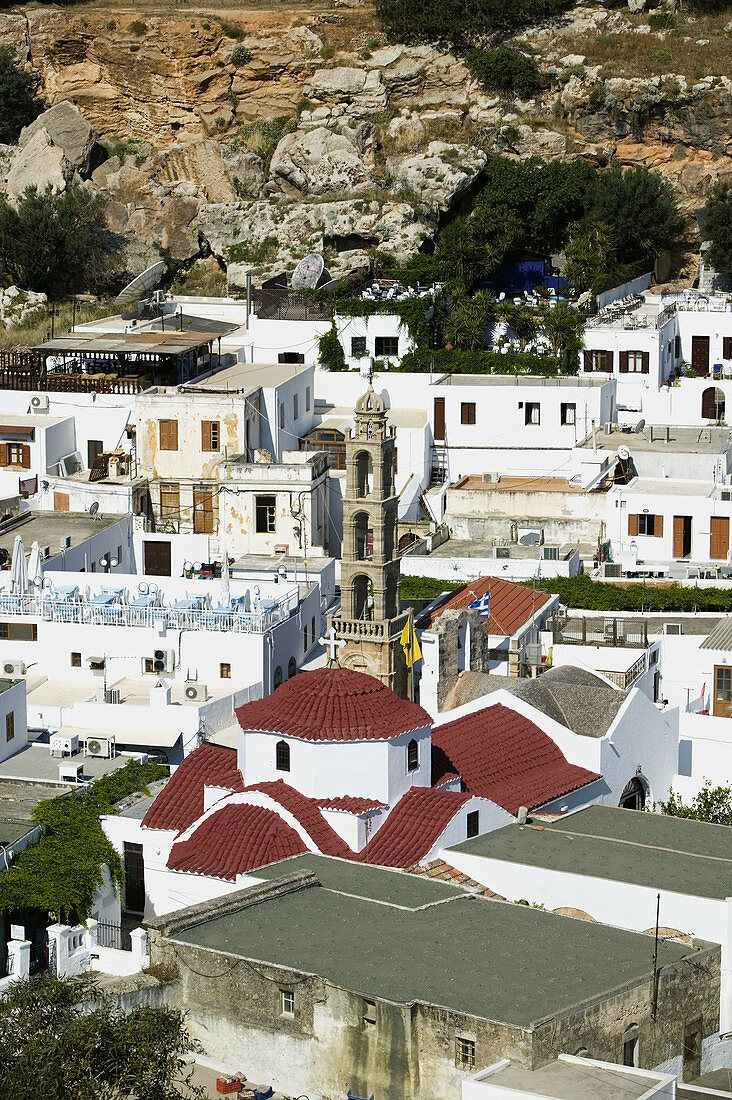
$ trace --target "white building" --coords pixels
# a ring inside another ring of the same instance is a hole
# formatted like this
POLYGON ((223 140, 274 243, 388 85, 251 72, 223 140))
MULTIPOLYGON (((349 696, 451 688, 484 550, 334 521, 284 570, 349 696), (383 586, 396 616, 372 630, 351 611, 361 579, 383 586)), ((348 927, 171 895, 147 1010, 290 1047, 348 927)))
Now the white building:
POLYGON ((59 462, 76 452, 75 421, 73 416, 54 417, 41 414, 26 416, 4 414, 0 430, 0 498, 33 496, 38 492, 41 482, 53 467, 58 468, 59 462))
MULTIPOLYGON (((0 763, 27 746, 28 738, 25 682, 19 678, 9 678, 6 674, 0 680, 0 763)), ((0 661, 0 672, 4 663, 0 661)))

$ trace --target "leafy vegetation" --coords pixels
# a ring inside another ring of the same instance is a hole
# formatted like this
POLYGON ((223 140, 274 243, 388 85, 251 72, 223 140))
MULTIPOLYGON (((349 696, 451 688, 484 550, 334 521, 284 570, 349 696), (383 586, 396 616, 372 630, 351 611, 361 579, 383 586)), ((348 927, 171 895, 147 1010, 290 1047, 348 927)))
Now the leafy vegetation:
POLYGON ((269 236, 255 242, 245 241, 236 243, 228 248, 228 260, 232 262, 246 262, 255 265, 264 264, 276 258, 279 245, 277 238, 269 236))
POLYGON ((42 1096, 46 1100, 96 1100, 100 1097, 134 1097, 138 1100, 174 1100, 203 1097, 203 1090, 191 1084, 190 1053, 200 1048, 187 1031, 181 1012, 164 1007, 138 1006, 128 1013, 97 998, 95 986, 90 979, 60 980, 46 975, 26 982, 15 982, 0 1002, 0 1045, 4 1053, 0 1065, 0 1095, 17 1100, 30 1100, 42 1096))
POLYGON ((732 610, 732 589, 683 587, 676 584, 653 586, 640 583, 621 585, 591 580, 586 574, 573 577, 543 579, 535 584, 546 591, 558 594, 561 602, 570 608, 618 611, 672 612, 677 611, 723 612, 732 610))
POLYGON ((251 50, 246 46, 239 43, 232 49, 231 60, 236 67, 242 67, 248 64, 252 59, 253 55, 251 50))
POLYGON ((710 779, 706 779, 703 786, 689 804, 685 804, 679 794, 671 790, 668 799, 657 804, 658 809, 664 814, 722 825, 732 826, 732 786, 720 786, 712 787, 710 779))
POLYGON ((541 356, 531 353, 524 353, 510 350, 504 353, 485 351, 465 351, 457 350, 420 348, 403 356, 398 368, 390 369, 408 372, 427 372, 463 374, 532 375, 552 377, 559 373, 560 363, 556 357, 541 356))
POLYGON ((259 119, 240 128, 240 140, 248 151, 257 155, 268 165, 277 146, 282 137, 294 131, 297 127, 297 120, 285 115, 267 119, 259 119))
POLYGON ((502 46, 492 50, 472 50, 467 53, 465 61, 472 76, 490 90, 503 91, 516 94, 522 98, 529 98, 541 90, 548 83, 533 59, 512 48, 502 46))
POLYGON ((400 594, 402 600, 433 600, 444 592, 457 590, 465 586, 465 581, 446 581, 438 578, 407 575, 401 575, 400 594))
POLYGON ((14 54, 9 48, 4 47, 0 49, 0 143, 11 144, 16 142, 22 128, 34 120, 43 106, 35 99, 36 85, 34 78, 17 64, 14 54))
POLYGON ((103 884, 103 866, 107 865, 114 883, 122 882, 123 870, 119 856, 107 838, 99 821, 101 815, 114 813, 114 804, 134 792, 147 789, 147 784, 168 776, 167 767, 155 764, 141 764, 131 760, 123 767, 97 780, 88 789, 71 796, 44 800, 32 812, 33 821, 45 829, 38 841, 17 855, 7 872, 0 876, 0 911, 29 907, 49 912, 66 921, 85 920, 90 914, 96 892, 103 884))
POLYGON ((712 266, 725 274, 732 273, 732 184, 719 179, 714 185, 707 200, 704 224, 704 235, 711 243, 707 256, 712 266))
POLYGON ((435 42, 447 40, 454 48, 463 49, 478 45, 486 36, 514 31, 535 24, 572 6, 571 0, 376 0, 376 9, 391 39, 398 42, 435 42))
POLYGON ((344 353, 334 322, 329 329, 319 337, 318 344, 319 363, 325 369, 332 371, 342 371, 346 369, 346 362, 344 353))
POLYGON ((143 21, 136 19, 130 23, 129 28, 130 32, 138 36, 142 36, 146 34, 148 29, 147 25, 143 21))
POLYGON ((246 30, 239 24, 222 19, 219 20, 222 32, 228 38, 239 41, 246 37, 246 30))

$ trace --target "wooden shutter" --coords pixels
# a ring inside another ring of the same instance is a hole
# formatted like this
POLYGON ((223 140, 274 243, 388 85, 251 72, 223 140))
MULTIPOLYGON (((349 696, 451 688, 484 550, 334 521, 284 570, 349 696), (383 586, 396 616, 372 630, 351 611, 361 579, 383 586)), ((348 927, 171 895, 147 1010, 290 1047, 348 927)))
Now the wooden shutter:
POLYGON ((68 493, 63 493, 58 491, 54 491, 54 512, 68 512, 70 508, 69 504, 70 498, 68 493))
POLYGON ((628 514, 628 532, 629 536, 636 536, 638 532, 638 514, 628 514))
POLYGON ((641 353, 642 357, 642 373, 647 374, 649 373, 650 355, 646 350, 641 353))
POLYGON ((4 467, 8 465, 7 444, 3 443, 4 444, 0 444, 0 466, 4 467))
POLYGON ((723 337, 723 358, 728 359, 732 359, 732 336, 723 337))
POLYGON ((621 351, 619 354, 619 369, 620 373, 628 373, 628 351, 621 351))
POLYGON ((21 450, 21 462, 20 464, 23 469, 30 469, 30 449, 29 445, 23 444, 21 450))
POLYGON ((177 420, 159 420, 160 446, 160 450, 178 450, 178 424, 177 420))
POLYGON ((592 351, 584 351, 584 372, 592 372, 593 368, 592 351))
POLYGON ((203 451, 211 451, 211 423, 207 421, 202 421, 201 426, 202 442, 201 446, 203 451))
POLYGON ((605 355, 606 357, 606 371, 612 372, 613 368, 613 357, 614 353, 611 351, 606 351, 605 355))
POLYGON ((656 537, 662 537, 663 535, 664 520, 662 515, 655 515, 654 518, 653 535, 656 537))

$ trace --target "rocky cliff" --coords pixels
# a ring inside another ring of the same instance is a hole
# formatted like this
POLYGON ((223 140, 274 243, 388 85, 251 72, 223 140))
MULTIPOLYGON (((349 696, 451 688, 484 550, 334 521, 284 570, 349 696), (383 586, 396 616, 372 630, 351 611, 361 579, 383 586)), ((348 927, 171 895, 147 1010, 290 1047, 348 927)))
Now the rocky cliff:
POLYGON ((726 75, 729 29, 720 17, 686 21, 672 32, 652 30, 644 11, 610 10, 593 3, 518 40, 551 78, 551 87, 536 100, 523 102, 485 93, 458 59, 442 49, 387 44, 369 7, 286 5, 227 10, 226 19, 199 11, 182 15, 108 7, 14 9, 0 16, 0 37, 39 78, 39 93, 49 105, 61 105, 23 133, 19 148, 1 149, 0 178, 9 193, 18 194, 29 181, 65 186, 75 173, 108 196, 109 222, 120 240, 119 270, 134 273, 163 254, 182 263, 211 254, 228 267, 234 285, 248 267, 265 274, 294 263, 308 251, 324 249, 331 271, 340 272, 366 265, 373 253, 405 258, 433 235, 439 220, 472 189, 489 155, 589 157, 599 164, 645 164, 659 169, 674 183, 694 241, 693 215, 713 179, 732 170, 732 83, 726 75))

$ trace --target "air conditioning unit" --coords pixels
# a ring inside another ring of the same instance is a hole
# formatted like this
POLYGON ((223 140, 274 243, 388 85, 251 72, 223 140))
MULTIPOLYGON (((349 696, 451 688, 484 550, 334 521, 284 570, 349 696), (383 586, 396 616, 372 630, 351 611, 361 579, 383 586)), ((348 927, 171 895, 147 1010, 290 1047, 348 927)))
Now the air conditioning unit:
POLYGON ((603 429, 604 433, 610 435, 613 431, 615 426, 613 422, 605 422, 603 425, 603 429))
POLYGON ((680 623, 665 623, 663 629, 663 633, 667 635, 683 635, 683 625, 680 623))
POLYGON ((46 395, 36 395, 31 398, 30 404, 32 412, 37 413, 47 413, 49 410, 49 397, 46 395))
POLYGON ((501 477, 500 473, 496 472, 484 472, 482 475, 482 481, 485 483, 496 483, 500 482, 501 477))
POLYGON ((622 577, 622 563, 609 563, 607 562, 603 564, 603 577, 616 579, 622 577))
POLYGON ((59 472, 62 477, 68 477, 82 470, 83 466, 82 458, 80 452, 76 451, 59 460, 59 472))
POLYGON ((559 546, 548 546, 546 545, 542 547, 541 556, 542 560, 553 561, 559 561, 559 546))
POLYGON ((494 553, 495 559, 509 559, 511 555, 509 546, 500 546, 495 548, 494 553))
POLYGON ((207 698, 207 689, 206 685, 198 684, 188 684, 185 689, 185 697, 187 701, 205 702, 207 698))
POLYGON ((71 548, 72 540, 71 536, 64 536, 60 541, 59 548, 63 551, 71 548))
POLYGON ((26 672, 26 664, 22 661, 9 661, 3 661, 3 674, 7 676, 23 676, 26 672))
POLYGON ((542 528, 524 525, 518 525, 518 541, 520 545, 529 546, 537 546, 542 544, 544 540, 544 533, 542 528))
POLYGON ((175 651, 171 650, 156 649, 153 654, 152 658, 153 664, 153 671, 156 673, 170 673, 174 671, 175 665, 175 651))
POLYGON ((105 658, 92 656, 88 658, 88 665, 91 671, 103 671, 105 668, 105 658))
POLYGON ((51 555, 51 547, 48 545, 41 548, 41 552, 42 560, 46 561, 50 559, 51 555))
POLYGON ((120 689, 116 688, 108 689, 104 692, 104 702, 108 704, 119 704, 121 701, 120 689))
POLYGON ((108 758, 112 757, 114 750, 114 737, 89 737, 86 742, 86 754, 90 756, 108 758))
POLYGON ((732 490, 728 489, 726 490, 722 489, 720 495, 721 501, 732 501, 732 490))
POLYGON ((73 755, 79 752, 79 739, 78 735, 52 735, 49 742, 50 748, 50 753, 52 757, 56 756, 73 755))

